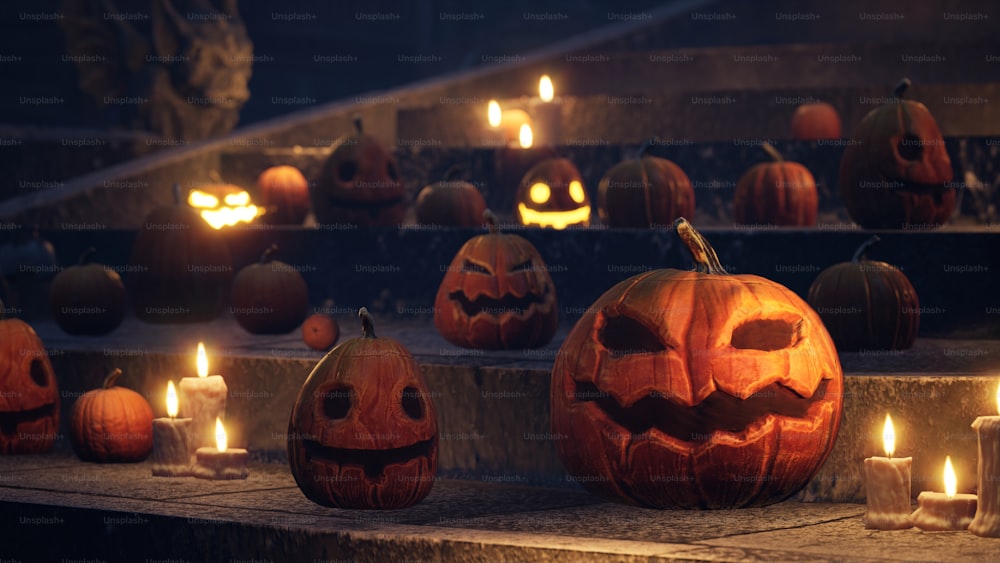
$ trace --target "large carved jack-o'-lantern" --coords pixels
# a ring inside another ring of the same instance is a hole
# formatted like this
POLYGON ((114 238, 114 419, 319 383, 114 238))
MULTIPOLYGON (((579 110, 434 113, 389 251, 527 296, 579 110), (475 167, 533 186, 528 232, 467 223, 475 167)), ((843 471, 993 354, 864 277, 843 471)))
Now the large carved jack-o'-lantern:
POLYGON ((754 275, 727 275, 713 250, 685 219, 677 219, 677 233, 695 258, 695 271, 664 269, 647 272, 622 281, 603 294, 573 328, 560 350, 553 369, 551 387, 551 432, 568 438, 556 441, 557 452, 570 473, 592 491, 622 502, 658 508, 729 508, 766 505, 788 498, 811 479, 832 449, 842 411, 842 374, 836 350, 818 315, 788 288, 754 275))
POLYGON ((538 163, 527 172, 521 181, 515 200, 516 206, 515 212, 522 225, 533 225, 560 230, 570 226, 586 227, 590 225, 591 208, 589 196, 584 187, 580 172, 572 162, 565 158, 551 158, 538 163))
POLYGON ((558 324, 558 312, 555 288, 544 262, 532 243, 517 235, 499 233, 496 216, 488 210, 483 215, 489 225, 490 233, 473 237, 458 251, 442 281, 435 299, 434 317, 435 325, 444 338, 455 345, 470 348, 501 349, 540 347, 551 341, 558 324))
POLYGON ((910 81, 905 78, 893 91, 897 101, 872 110, 861 121, 854 134, 855 143, 845 149, 840 166, 840 193, 851 218, 865 229, 923 229, 937 227, 949 219, 956 205, 956 190, 949 185, 953 177, 953 170, 938 125, 927 108, 920 102, 902 99, 910 81))
POLYGON ((324 164, 315 183, 310 186, 310 194, 316 221, 321 224, 342 223, 364 226, 399 226, 405 216, 405 188, 400 178, 396 161, 378 139, 363 132, 361 118, 355 116, 354 125, 357 133, 342 137, 335 142, 333 151, 324 164))
POLYGON ((18 319, 3 319, 4 306, 0 302, 0 391, 0 450, 0 454, 21 454, 42 453, 51 449, 56 440, 59 422, 59 393, 56 378, 45 348, 38 336, 28 324, 18 319))
POLYGON ((375 337, 372 317, 363 307, 359 313, 363 326, 363 336, 345 341, 334 348, 317 364, 303 385, 293 408, 289 425, 288 452, 292 472, 299 487, 309 499, 321 505, 343 508, 394 509, 407 507, 425 498, 432 488, 436 472, 438 440, 436 414, 425 380, 411 354, 395 340, 375 337))

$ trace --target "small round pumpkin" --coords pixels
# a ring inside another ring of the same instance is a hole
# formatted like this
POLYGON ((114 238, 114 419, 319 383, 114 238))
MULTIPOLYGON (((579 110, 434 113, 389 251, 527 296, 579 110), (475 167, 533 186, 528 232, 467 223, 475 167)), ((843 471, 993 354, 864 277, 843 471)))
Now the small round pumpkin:
POLYGON ((738 181, 734 194, 733 209, 734 220, 737 224, 788 226, 815 226, 818 212, 818 195, 814 178, 807 168, 798 163, 785 161, 777 150, 769 144, 765 143, 761 147, 773 158, 772 162, 759 163, 750 168, 738 181))
POLYGON ((11 282, 45 280, 50 280, 59 269, 53 245, 42 237, 37 229, 32 229, 29 234, 24 233, 0 247, 0 274, 11 282))
POLYGON ((689 178, 680 167, 668 159, 647 155, 648 142, 641 146, 635 159, 620 163, 608 171, 599 183, 597 198, 598 213, 603 223, 613 228, 648 228, 658 225, 669 225, 680 216, 693 216, 695 208, 695 194, 689 178))
POLYGON ((807 300, 819 313, 839 350, 843 352, 854 352, 862 350, 897 350, 908 349, 913 345, 919 329, 920 309, 918 294, 906 275, 896 267, 885 262, 868 260, 866 252, 881 239, 876 235, 864 242, 856 251, 851 261, 831 266, 820 273, 809 288, 807 300))
POLYGON ((301 324, 306 317, 308 306, 308 288, 300 273, 292 266, 273 258, 279 247, 272 245, 262 253, 259 263, 249 265, 240 270, 233 281, 232 294, 232 311, 237 323, 252 334, 282 334, 290 332, 301 324))
MULTIPOLYGON (((328 350, 336 343, 340 335, 339 326, 336 320, 324 311, 320 310, 315 312, 304 320, 302 327, 302 337, 305 344, 312 349, 321 351, 328 350)), ((322 309, 329 309, 333 304, 332 300, 328 300, 324 302, 322 309)))
POLYGON ((153 323, 179 323, 202 322, 214 319, 223 311, 233 272, 231 257, 225 241, 182 199, 180 185, 174 185, 174 204, 154 209, 146 218, 134 241, 130 259, 131 268, 127 280, 134 314, 143 321, 153 323))
POLYGON ((105 379, 101 387, 84 393, 75 403, 71 414, 70 427, 70 438, 74 450, 82 460, 104 463, 127 462, 136 462, 144 460, 152 450, 153 444, 152 434, 153 414, 151 407, 144 397, 131 389, 114 386, 122 371, 116 368, 105 379))
POLYGON ((470 348, 499 349, 532 348, 543 346, 552 340, 558 325, 558 311, 555 287, 542 257, 531 243, 518 235, 500 233, 495 215, 488 210, 483 214, 491 232, 471 238, 461 247, 450 264, 437 292, 434 307, 434 322, 441 336, 455 345, 470 348))
POLYGON ((124 318, 126 306, 126 293, 124 285, 118 273, 100 264, 91 261, 96 251, 92 246, 82 254, 78 265, 70 267, 59 273, 53 281, 50 289, 49 298, 52 313, 57 323, 66 333, 74 335, 101 335, 109 333, 119 326, 124 318))
POLYGON ((590 200, 577 167, 567 158, 551 158, 542 161, 532 167, 522 179, 515 197, 515 213, 522 225, 532 225, 560 230, 569 226, 584 227, 589 226, 591 213, 590 200))
POLYGON ((589 490, 621 502, 657 508, 731 508, 768 505, 786 499, 811 480, 832 450, 841 418, 843 378, 837 352, 818 315, 792 291, 760 276, 726 274, 710 244, 686 221, 679 218, 675 228, 695 261, 695 271, 663 269, 638 274, 613 286, 592 305, 569 333, 556 357, 551 380, 551 426, 556 450, 568 472, 589 490))
POLYGON ((792 117, 791 126, 792 137, 797 140, 813 140, 840 139, 842 130, 841 120, 837 111, 832 105, 826 102, 819 101, 812 103, 801 104, 797 107, 792 117))
POLYGON ((257 179, 257 185, 262 204, 267 211, 264 217, 269 223, 278 224, 301 225, 310 209, 309 183, 298 168, 288 165, 271 166, 263 171, 257 179))
POLYGON ((405 187, 401 180, 395 158, 376 137, 364 133, 361 118, 357 115, 354 120, 355 133, 340 138, 333 144, 333 150, 320 170, 315 183, 310 186, 312 206, 317 222, 321 224, 351 224, 361 226, 397 226, 401 224, 405 214, 405 187))
POLYGON ((844 151, 840 165, 839 180, 840 193, 850 217, 864 229, 911 229, 922 230, 936 227, 948 221, 956 205, 956 190, 949 185, 953 177, 953 169, 937 123, 927 108, 920 102, 902 99, 911 82, 905 78, 894 90, 895 101, 872 110, 862 120, 856 129, 853 142, 844 151))
POLYGON ((446 172, 442 181, 424 187, 418 195, 415 206, 417 224, 459 227, 479 227, 482 223, 482 215, 486 208, 486 202, 479 190, 471 183, 453 179, 458 167, 453 167, 446 172))
POLYGON ((436 411, 425 380, 414 358, 404 346, 395 340, 376 337, 374 330, 374 321, 363 307, 358 314, 362 320, 362 337, 349 339, 336 346, 316 365, 302 386, 292 410, 288 430, 288 455, 292 474, 305 496, 317 504, 339 508, 392 509, 405 508, 425 498, 432 488, 437 468, 438 442, 436 411))
POLYGON ((60 406, 60 397, 57 380, 44 345, 30 325, 18 319, 4 319, 5 306, 0 302, 0 387, 3 391, 0 395, 0 454, 26 454, 43 453, 50 450, 58 437, 60 406))

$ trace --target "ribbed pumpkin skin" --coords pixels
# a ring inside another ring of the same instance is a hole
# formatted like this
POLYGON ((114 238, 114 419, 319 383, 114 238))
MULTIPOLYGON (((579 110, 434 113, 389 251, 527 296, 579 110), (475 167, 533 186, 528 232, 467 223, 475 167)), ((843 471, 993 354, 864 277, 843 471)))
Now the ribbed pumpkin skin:
POLYGON ((669 225, 680 216, 693 216, 695 207, 695 194, 689 178, 680 167, 668 159, 651 156, 644 157, 620 163, 609 170, 599 183, 597 197, 598 213, 604 223, 613 228, 649 228, 655 225, 669 225))
POLYGON ((467 182, 455 181, 446 181, 437 183, 424 187, 419 194, 415 206, 416 219, 419 224, 460 227, 479 227, 483 222, 482 217, 486 207, 486 202, 482 195, 474 185, 467 182))
POLYGON ((193 210, 182 204, 157 208, 149 215, 138 231, 131 254, 130 263, 133 267, 127 279, 134 314, 143 321, 154 323, 180 323, 203 322, 216 318, 224 309, 228 290, 233 276, 232 262, 226 242, 193 210))
POLYGON ((308 181, 298 169, 292 166, 281 165, 271 167, 262 172, 257 180, 257 186, 260 193, 262 204, 268 211, 264 216, 268 223, 278 224, 301 225, 311 207, 308 181))
POLYGON ((127 300, 125 287, 119 275, 100 264, 88 263, 68 268, 59 273, 52 282, 49 295, 51 311, 57 323, 66 333, 74 335, 101 335, 109 333, 119 326, 124 318, 127 300))
POLYGON ((0 319, 0 388, 6 393, 0 394, 0 454, 30 454, 48 452, 55 443, 59 429, 60 398, 57 380, 44 345, 30 325, 18 319, 0 319))
POLYGON ((814 177, 803 165, 793 162, 783 161, 756 164, 739 179, 734 195, 733 209, 734 221, 739 224, 750 225, 799 226, 815 226, 818 212, 818 197, 814 177))
POLYGON ((81 460, 96 462, 138 462, 143 460, 151 453, 153 445, 152 432, 153 412, 145 398, 131 389, 113 386, 89 391, 80 397, 74 405, 70 422, 70 437, 74 449, 81 460))
POLYGON ((881 261, 862 260, 833 265, 820 273, 809 289, 808 302, 820 315, 839 351, 852 352, 863 350, 902 350, 912 347, 919 329, 920 307, 917 293, 908 278, 896 267, 881 261))
POLYGON ((948 185, 953 177, 952 165, 936 122, 926 106, 913 100, 902 100, 874 109, 866 115, 856 129, 853 143, 848 145, 841 160, 839 178, 840 193, 850 217, 865 229, 926 229, 935 227, 948 221, 956 206, 956 190, 948 185))
POLYGON ((312 349, 317 350, 328 350, 336 343, 339 338, 340 332, 338 323, 334 318, 322 313, 317 312, 306 318, 302 325, 302 336, 304 343, 312 349))
POLYGON ((793 115, 791 126, 792 135, 794 139, 803 140, 840 139, 842 127, 839 115, 834 107, 826 101, 808 104, 803 104, 797 107, 793 115))
POLYGON ((308 288, 302 276, 290 265, 275 259, 246 266, 235 277, 232 288, 232 312, 239 325, 252 334, 285 334, 297 328, 306 318, 308 307, 308 288))
POLYGON ((432 488, 437 467, 438 438, 436 412, 424 378, 412 355, 398 342, 387 338, 361 337, 344 341, 331 350, 315 367, 301 388, 291 414, 288 430, 288 452, 291 471, 299 487, 307 498, 320 505, 341 508, 374 509, 399 509, 415 504, 427 496, 432 488), (414 419, 404 400, 418 401, 420 416, 414 419), (392 460, 377 468, 367 468, 377 460, 392 460), (336 412, 331 404, 339 401, 342 407, 336 412))

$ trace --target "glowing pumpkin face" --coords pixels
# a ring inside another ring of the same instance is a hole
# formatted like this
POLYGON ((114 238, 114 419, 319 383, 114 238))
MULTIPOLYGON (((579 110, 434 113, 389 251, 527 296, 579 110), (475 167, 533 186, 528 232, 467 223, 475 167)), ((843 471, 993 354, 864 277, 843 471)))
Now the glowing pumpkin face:
POLYGON ((263 213, 263 209, 252 203, 249 193, 239 186, 228 184, 213 184, 201 186, 188 192, 188 205, 197 210, 201 216, 212 228, 216 229, 241 223, 249 223, 263 213))
POLYGON ((563 158, 553 158, 541 162, 530 169, 521 181, 518 193, 515 198, 517 215, 522 225, 533 225, 560 230, 571 225, 589 227, 591 211, 590 199, 584 187, 580 172, 570 160, 563 158))

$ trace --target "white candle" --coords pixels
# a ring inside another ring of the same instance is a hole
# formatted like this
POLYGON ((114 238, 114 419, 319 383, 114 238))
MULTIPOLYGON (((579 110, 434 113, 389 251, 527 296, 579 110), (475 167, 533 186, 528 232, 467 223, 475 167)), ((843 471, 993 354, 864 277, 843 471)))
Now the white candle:
POLYGON ((225 418, 226 404, 228 389, 221 375, 207 375, 208 371, 207 355, 203 343, 198 343, 197 367, 198 377, 186 377, 181 379, 179 387, 180 395, 180 411, 182 415, 192 419, 189 446, 192 452, 201 447, 212 446, 216 443, 215 436, 215 418, 225 418))
POLYGON ((867 511, 863 519, 866 528, 887 530, 896 529, 904 529, 912 527, 910 519, 910 502, 912 458, 890 458, 895 448, 895 433, 890 416, 887 413, 883 434, 884 447, 887 457, 872 457, 864 459, 863 473, 866 491, 867 511))
POLYGON ((158 418, 153 420, 153 433, 154 447, 152 455, 152 474, 156 476, 177 477, 191 475, 191 452, 189 444, 189 437, 191 425, 191 418, 176 418, 178 411, 178 400, 173 381, 169 381, 166 398, 168 418, 158 418))
POLYGON ((944 475, 945 493, 924 491, 918 496, 918 508, 911 516, 911 520, 914 526, 926 531, 938 531, 963 530, 968 528, 976 511, 977 503, 977 495, 967 494, 957 494, 957 482, 955 473, 949 455, 945 463, 944 475))
MULTIPOLYGON (((1000 416, 980 416, 973 422, 972 427, 977 433, 979 450, 978 465, 978 507, 974 518, 968 529, 978 536, 989 537, 1000 537, 1000 416)), ((1000 386, 997 388, 997 408, 1000 413, 1000 386)))
POLYGON ((228 448, 225 430, 221 420, 217 418, 215 423, 216 431, 216 446, 199 448, 196 453, 196 461, 193 471, 194 476, 202 479, 225 480, 246 479, 249 472, 247 467, 248 451, 242 448, 228 448))
POLYGON ((522 109, 502 109, 496 100, 491 100, 487 107, 487 119, 489 127, 483 143, 490 146, 529 148, 533 143, 533 122, 531 116, 522 109))
POLYGON ((539 81, 539 96, 532 98, 529 102, 529 112, 534 122, 533 128, 535 137, 535 144, 541 146, 554 146, 558 143, 561 132, 561 112, 562 100, 555 96, 554 84, 548 75, 542 75, 539 81))

